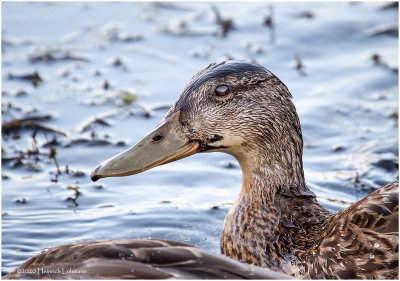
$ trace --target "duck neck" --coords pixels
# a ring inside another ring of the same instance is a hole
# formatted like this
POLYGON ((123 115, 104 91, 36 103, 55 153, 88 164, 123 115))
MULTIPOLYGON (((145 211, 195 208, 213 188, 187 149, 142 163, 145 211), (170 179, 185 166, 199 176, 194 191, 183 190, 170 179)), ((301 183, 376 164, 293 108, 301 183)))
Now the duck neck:
POLYGON ((329 212, 317 203, 314 193, 308 189, 305 183, 301 156, 303 147, 289 147, 285 150, 272 152, 264 148, 264 153, 246 153, 247 160, 237 156, 243 172, 243 185, 239 197, 229 212, 225 222, 221 246, 222 253, 244 262, 270 268, 290 274, 300 270, 302 262, 307 259, 307 255, 310 251, 313 245, 318 245, 315 240, 322 236, 323 231, 326 225, 329 212), (293 264, 300 264, 296 266, 293 270, 293 264), (254 159, 259 159, 257 163, 254 159))
POLYGON ((266 201, 271 202, 275 201, 275 197, 278 195, 289 197, 315 197, 314 193, 310 191, 305 182, 304 175, 302 157, 303 144, 301 134, 292 134, 291 139, 286 139, 282 141, 274 140, 269 142, 265 142, 260 145, 239 154, 235 155, 239 162, 242 169, 243 177, 243 183, 241 193, 252 194, 256 195, 266 201))

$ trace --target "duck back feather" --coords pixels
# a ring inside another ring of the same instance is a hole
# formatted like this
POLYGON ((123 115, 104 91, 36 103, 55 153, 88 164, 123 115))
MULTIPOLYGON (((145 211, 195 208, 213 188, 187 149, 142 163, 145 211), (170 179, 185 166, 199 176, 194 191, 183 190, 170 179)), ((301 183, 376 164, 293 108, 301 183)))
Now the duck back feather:
POLYGON ((309 268, 309 274, 311 278, 325 278, 354 279, 358 278, 369 279, 398 279, 398 232, 399 228, 398 223, 398 204, 399 200, 398 181, 383 186, 361 200, 344 210, 335 214, 331 220, 318 249, 315 253, 316 259, 313 267, 309 268))

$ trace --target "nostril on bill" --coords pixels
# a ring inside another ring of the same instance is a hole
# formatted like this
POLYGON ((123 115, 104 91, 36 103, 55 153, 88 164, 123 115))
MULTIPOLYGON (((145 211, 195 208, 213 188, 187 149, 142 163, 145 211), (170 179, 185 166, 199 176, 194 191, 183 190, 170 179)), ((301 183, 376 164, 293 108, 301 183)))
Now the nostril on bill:
POLYGON ((160 134, 157 134, 155 135, 151 138, 152 142, 157 142, 161 141, 164 137, 164 136, 160 134))

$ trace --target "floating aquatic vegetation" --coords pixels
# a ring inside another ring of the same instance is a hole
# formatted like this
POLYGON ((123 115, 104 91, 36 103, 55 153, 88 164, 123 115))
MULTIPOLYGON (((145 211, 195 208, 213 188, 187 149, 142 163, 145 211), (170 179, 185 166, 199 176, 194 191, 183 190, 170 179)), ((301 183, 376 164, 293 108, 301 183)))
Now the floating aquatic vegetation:
POLYGON ((297 54, 296 57, 296 63, 295 68, 302 76, 306 76, 307 75, 305 71, 304 70, 304 66, 302 61, 300 55, 297 54))
POLYGON ((140 102, 135 103, 145 118, 150 118, 152 115, 152 111, 163 110, 167 110, 173 105, 169 104, 162 104, 148 105, 144 103, 140 102))
POLYGON ((103 75, 103 73, 100 69, 96 69, 93 71, 93 75, 95 76, 99 76, 103 75))
POLYGON ((135 105, 138 98, 140 94, 134 90, 128 89, 120 89, 112 91, 106 91, 102 88, 101 90, 95 91, 93 97, 85 100, 85 103, 92 105, 103 105, 108 104, 115 105, 119 107, 127 108, 128 106, 135 105))
POLYGON ((27 161, 23 164, 26 166, 29 171, 38 172, 42 171, 42 167, 37 163, 34 163, 30 161, 27 161))
POLYGON ((15 153, 10 153, 4 150, 2 150, 2 164, 6 163, 11 162, 9 166, 11 168, 15 168, 21 165, 22 163, 22 161, 26 156, 38 154, 40 152, 28 150, 24 152, 23 151, 13 152, 15 153))
POLYGON ((209 57, 211 54, 212 49, 211 48, 209 45, 201 45, 203 46, 199 46, 189 51, 190 55, 194 57, 203 58, 209 58, 209 57))
POLYGON ((168 110, 172 105, 173 104, 165 103, 161 103, 159 104, 151 105, 150 108, 152 111, 163 110, 168 110))
POLYGON ((53 128, 40 124, 40 122, 51 120, 52 116, 48 114, 46 115, 29 116, 22 118, 18 119, 14 119, 10 121, 3 122, 2 127, 2 135, 7 137, 13 132, 24 129, 31 129, 54 133, 62 135, 67 137, 67 132, 61 129, 57 128, 53 128))
POLYGON ((223 58, 223 59, 227 61, 233 60, 237 59, 235 57, 229 54, 225 54, 223 58))
POLYGON ((26 200, 26 198, 19 198, 15 200, 15 203, 24 204, 25 204, 29 201, 26 200))
POLYGON ((137 103, 138 108, 141 110, 145 118, 150 118, 151 116, 151 109, 146 105, 142 103, 137 103))
POLYGON ((133 102, 137 100, 137 96, 138 96, 136 93, 125 90, 121 90, 116 92, 116 97, 120 99, 124 104, 129 105, 133 103, 133 102))
POLYGON ((64 142, 64 147, 70 147, 71 145, 80 144, 86 144, 89 146, 99 146, 110 145, 114 144, 110 141, 103 139, 96 139, 80 137, 75 139, 70 140, 65 143, 64 142))
POLYGON ((187 22, 184 20, 182 20, 178 22, 173 24, 174 23, 169 23, 164 25, 162 28, 162 30, 163 32, 179 36, 187 35, 191 35, 193 34, 189 31, 187 22))
POLYGON ((336 152, 341 152, 345 151, 347 147, 344 145, 336 145, 331 149, 336 152))
POLYGON ((28 95, 28 92, 26 90, 22 89, 19 89, 15 90, 12 94, 13 96, 18 97, 23 97, 28 95))
POLYGON ((241 47, 246 50, 250 53, 253 54, 258 54, 256 55, 262 54, 266 51, 265 50, 262 46, 258 45, 255 43, 251 41, 247 40, 242 40, 240 43, 241 47))
POLYGON ((161 31, 165 33, 174 35, 179 36, 208 36, 212 35, 213 36, 219 34, 214 29, 210 28, 194 28, 191 26, 193 22, 203 17, 206 14, 202 11, 198 12, 195 12, 183 18, 177 20, 175 19, 172 21, 165 23, 161 26, 161 31))
POLYGON ((117 68, 121 69, 122 71, 127 72, 129 71, 129 69, 126 62, 124 61, 126 60, 119 57, 113 57, 109 59, 108 60, 109 64, 114 67, 117 68))
POLYGON ((34 38, 26 38, 6 37, 2 34, 1 44, 2 46, 2 51, 3 53, 6 49, 7 48, 19 46, 29 45, 33 44, 38 40, 34 38))
POLYGON ((107 145, 114 146, 125 146, 126 142, 123 140, 112 141, 105 138, 98 138, 94 130, 89 135, 76 137, 77 138, 70 138, 66 140, 63 144, 64 147, 70 147, 73 145, 79 145, 84 144, 88 146, 109 146, 107 145))
POLYGON ((348 202, 343 200, 331 198, 324 198, 328 201, 332 202, 346 206, 348 206, 352 204, 352 202, 348 202))
POLYGON ((274 10, 273 6, 269 5, 271 6, 268 7, 269 13, 264 19, 263 24, 269 28, 270 41, 272 44, 275 40, 275 25, 274 14, 274 10))
POLYGON ((112 204, 103 204, 105 205, 100 205, 96 207, 98 208, 111 208, 116 206, 112 204))
POLYGON ((4 51, 6 47, 10 47, 14 46, 13 42, 8 39, 7 39, 3 37, 1 40, 2 51, 3 49, 4 51))
POLYGON ((398 67, 394 66, 393 66, 386 61, 382 59, 381 55, 380 55, 376 53, 372 55, 371 58, 375 65, 379 65, 384 67, 394 72, 394 73, 398 73, 398 67))
POLYGON ((379 10, 386 10, 393 9, 397 9, 399 8, 399 4, 396 0, 395 2, 392 2, 386 3, 380 7, 379 6, 379 10))
POLYGON ((232 169, 233 168, 237 168, 238 166, 235 162, 231 161, 227 161, 223 163, 223 166, 226 168, 232 169))
POLYGON ((51 159, 53 159, 57 170, 57 174, 56 174, 57 176, 61 174, 61 173, 58 163, 56 156, 57 153, 55 148, 50 148, 49 157, 51 159))
POLYGON ((94 126, 92 125, 96 124, 109 127, 112 124, 105 118, 110 117, 116 115, 120 111, 115 111, 115 110, 91 118, 85 121, 79 126, 78 130, 80 133, 85 132, 92 130, 94 126))
POLYGON ((8 167, 11 168, 16 168, 20 166, 25 166, 28 170, 36 172, 42 171, 42 167, 39 163, 42 156, 49 155, 44 152, 39 150, 35 137, 36 135, 36 130, 32 136, 31 147, 27 149, 23 150, 18 150, 14 149, 15 151, 11 153, 3 149, 2 152, 2 164, 11 162, 8 167))
POLYGON ((269 10, 269 14, 266 16, 265 17, 263 22, 264 24, 265 25, 271 28, 275 25, 274 16, 274 11, 273 6, 269 6, 268 8, 269 10))
POLYGON ((399 117, 398 111, 397 111, 393 112, 393 113, 389 115, 389 117, 394 119, 395 121, 395 127, 399 126, 398 125, 398 121, 399 117))
POLYGON ((86 173, 82 171, 78 170, 69 170, 68 173, 75 177, 85 177, 86 175, 86 173))
POLYGON ((385 35, 389 36, 398 37, 398 27, 397 23, 395 24, 384 24, 373 28, 366 31, 366 35, 369 37, 372 37, 385 35))
POLYGON ((30 74, 22 74, 8 73, 8 79, 17 79, 31 82, 35 87, 37 86, 44 81, 42 77, 40 76, 38 72, 34 71, 36 72, 34 72, 30 74))
POLYGON ((43 147, 51 147, 61 145, 61 144, 58 140, 56 136, 53 136, 51 140, 47 140, 46 138, 46 141, 40 146, 43 147))
POLYGON ((214 5, 213 4, 212 8, 214 12, 216 19, 217 24, 220 26, 221 32, 222 37, 226 37, 228 33, 229 32, 235 29, 235 27, 233 19, 229 18, 224 18, 222 17, 220 12, 216 6, 214 5))
POLYGON ((45 48, 43 49, 38 49, 34 50, 31 54, 29 54, 28 58, 31 63, 42 62, 46 62, 46 63, 58 61, 77 61, 86 62, 90 61, 89 57, 85 55, 80 55, 76 54, 69 50, 57 49, 49 49, 45 48))
POLYGON ((299 12, 292 15, 295 17, 302 18, 313 19, 315 15, 314 14, 313 12, 309 11, 302 11, 304 12, 299 12))
POLYGON ((160 2, 156 1, 151 3, 152 6, 157 8, 174 10, 179 11, 189 11, 194 10, 190 7, 182 5, 182 1, 181 3, 171 2, 160 2))
POLYGON ((144 38, 143 34, 126 31, 123 24, 119 23, 115 23, 109 22, 111 23, 106 23, 101 29, 101 35, 106 41, 113 42, 133 42, 140 41, 144 39, 144 38))
MULTIPOLYGON (((1 105, 1 111, 3 119, 4 119, 5 115, 10 115, 8 116, 14 117, 14 113, 19 113, 24 111, 26 114, 26 110, 24 110, 22 106, 16 105, 14 104, 16 103, 11 103, 10 101, 6 100, 3 98, 1 105)), ((4 98, 4 95, 3 96, 4 98)))
POLYGON ((67 186, 66 188, 69 190, 73 190, 74 192, 73 196, 67 197, 66 200, 68 201, 72 201, 74 204, 73 208, 74 207, 76 207, 80 205, 77 202, 77 200, 82 193, 79 190, 80 187, 78 186, 67 186))
POLYGON ((120 66, 124 65, 124 64, 120 58, 117 57, 113 59, 111 63, 111 65, 112 65, 116 67, 120 67, 120 66))
POLYGON ((103 83, 103 88, 104 90, 108 90, 110 87, 110 85, 108 81, 106 79, 103 83))

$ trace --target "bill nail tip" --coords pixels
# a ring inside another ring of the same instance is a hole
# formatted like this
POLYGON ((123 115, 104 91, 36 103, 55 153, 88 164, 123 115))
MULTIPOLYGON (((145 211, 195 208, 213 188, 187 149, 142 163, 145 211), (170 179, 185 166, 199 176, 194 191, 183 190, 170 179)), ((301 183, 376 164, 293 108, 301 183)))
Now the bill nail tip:
POLYGON ((96 167, 92 172, 90 177, 93 182, 96 182, 97 180, 101 178, 101 177, 98 172, 99 172, 99 171, 101 167, 101 165, 100 165, 96 167))

